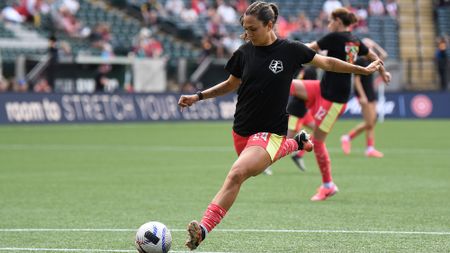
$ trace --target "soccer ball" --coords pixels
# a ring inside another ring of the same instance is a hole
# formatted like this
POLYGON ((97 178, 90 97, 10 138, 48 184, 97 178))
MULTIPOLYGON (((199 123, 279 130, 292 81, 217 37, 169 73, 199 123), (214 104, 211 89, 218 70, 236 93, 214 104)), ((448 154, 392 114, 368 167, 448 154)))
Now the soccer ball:
POLYGON ((159 222, 155 221, 151 221, 144 224, 139 228, 136 234, 136 238, 135 243, 137 250, 141 253, 166 253, 170 250, 172 239, 171 234, 168 228, 163 224, 159 222))

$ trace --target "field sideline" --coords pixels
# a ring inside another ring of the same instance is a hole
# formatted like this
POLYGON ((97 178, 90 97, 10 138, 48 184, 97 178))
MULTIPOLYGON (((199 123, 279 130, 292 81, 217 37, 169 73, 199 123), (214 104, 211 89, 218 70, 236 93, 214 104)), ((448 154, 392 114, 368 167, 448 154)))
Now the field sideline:
MULTIPOLYGON (((209 123, 182 123, 0 126, 0 252, 134 252, 134 233, 141 224, 151 220, 161 221, 171 229, 173 240, 172 253, 188 252, 184 246, 186 224, 193 219, 200 219, 204 210, 219 188, 236 156, 233 149, 229 122, 209 123)), ((353 120, 338 121, 326 144, 331 155, 334 180, 342 191, 327 201, 319 203, 308 201, 320 183, 320 176, 312 154, 305 159, 309 170, 301 173, 287 157, 273 165, 274 176, 260 176, 250 179, 242 188, 236 203, 216 230, 212 232, 196 252, 225 253, 292 252, 450 252, 450 124, 450 120, 390 120, 377 126, 376 146, 385 153, 385 158, 376 160, 364 157, 364 136, 359 137, 353 144, 353 153, 346 157, 340 150, 339 137, 357 122, 353 120)))

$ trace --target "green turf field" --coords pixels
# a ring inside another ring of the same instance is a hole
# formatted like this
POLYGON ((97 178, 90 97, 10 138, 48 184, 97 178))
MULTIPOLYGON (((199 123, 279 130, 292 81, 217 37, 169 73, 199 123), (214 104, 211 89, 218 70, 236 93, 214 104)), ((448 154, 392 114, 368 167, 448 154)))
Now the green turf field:
MULTIPOLYGON (((0 126, 0 252, 134 252, 134 233, 141 224, 151 220, 161 221, 171 229, 173 239, 172 252, 184 252, 185 226, 191 219, 200 219, 206 207, 221 185, 235 157, 230 131, 230 122, 216 123, 122 124, 113 125, 0 126)), ((341 192, 323 203, 314 203, 309 200, 321 182, 318 170, 312 155, 306 158, 308 171, 301 173, 288 157, 274 164, 274 176, 261 175, 246 181, 235 204, 223 221, 199 248, 197 252, 238 252, 242 253, 275 252, 450 252, 450 121, 388 121, 377 126, 377 147, 385 153, 385 158, 377 160, 364 157, 364 137, 353 142, 353 153, 347 157, 342 154, 339 145, 339 136, 357 121, 339 121, 327 142, 331 157, 335 181, 341 192)))

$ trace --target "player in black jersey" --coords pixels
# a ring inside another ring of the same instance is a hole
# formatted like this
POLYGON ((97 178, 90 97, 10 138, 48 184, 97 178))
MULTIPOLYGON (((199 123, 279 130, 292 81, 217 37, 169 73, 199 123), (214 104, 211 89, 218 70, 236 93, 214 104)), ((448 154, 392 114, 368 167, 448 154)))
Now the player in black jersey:
POLYGON ((310 63, 315 66, 326 70, 346 73, 369 74, 377 70, 382 64, 381 60, 374 62, 365 68, 347 63, 338 59, 319 55, 300 42, 278 39, 274 31, 274 26, 278 16, 278 9, 275 4, 258 1, 251 4, 241 18, 241 23, 245 31, 244 38, 248 41, 233 53, 225 68, 230 74, 228 79, 208 89, 193 95, 182 95, 178 103, 180 107, 187 107, 203 99, 212 98, 235 91, 238 95, 233 127, 234 144, 238 157, 232 166, 221 188, 207 208, 201 222, 193 221, 188 224, 188 239, 185 245, 192 250, 196 248, 210 231, 221 221, 233 204, 239 192, 241 186, 248 178, 259 174, 272 163, 284 156, 299 149, 313 149, 305 133, 298 135, 293 139, 286 138, 288 118, 286 108, 291 86, 292 79, 302 64, 310 63))
MULTIPOLYGON (((351 93, 351 74, 335 73, 330 71, 326 71, 320 82, 303 82, 300 80, 293 80, 293 94, 306 101, 306 106, 310 109, 316 122, 316 126, 313 132, 314 153, 322 175, 322 183, 317 192, 311 199, 313 201, 319 201, 324 200, 338 192, 338 188, 333 182, 331 174, 331 164, 328 152, 325 144, 325 140, 339 116, 344 112, 346 105, 351 93)), ((323 50, 328 50, 327 55, 353 64, 358 55, 366 55, 370 61, 379 61, 377 55, 371 51, 356 37, 350 31, 350 26, 358 21, 355 14, 344 8, 338 8, 332 12, 329 22, 328 29, 332 32, 317 41, 307 44, 308 46, 316 51, 323 50)), ((387 83, 390 79, 390 74, 381 66, 379 70, 382 77, 387 83)))
MULTIPOLYGON (((383 153, 375 149, 375 135, 374 130, 377 119, 377 113, 376 108, 377 102, 377 98, 374 87, 373 75, 369 75, 365 76, 355 75, 354 82, 355 93, 361 106, 364 121, 353 128, 346 134, 341 137, 341 146, 345 154, 350 154, 351 150, 351 141, 365 130, 366 132, 366 139, 367 147, 365 153, 366 157, 383 158, 383 153)), ((362 41, 371 49, 378 54, 380 58, 384 60, 388 55, 384 49, 371 39, 365 38, 362 41)), ((366 57, 359 57, 355 63, 356 64, 362 66, 366 66, 370 63, 366 57)))

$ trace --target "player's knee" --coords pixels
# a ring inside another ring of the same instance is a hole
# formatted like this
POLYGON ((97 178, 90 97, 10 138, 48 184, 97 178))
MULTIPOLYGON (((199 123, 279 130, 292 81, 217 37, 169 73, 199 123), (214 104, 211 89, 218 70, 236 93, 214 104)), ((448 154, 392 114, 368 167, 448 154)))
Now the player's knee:
POLYGON ((227 179, 230 183, 235 184, 241 184, 248 178, 243 167, 239 165, 233 165, 227 176, 227 179))

